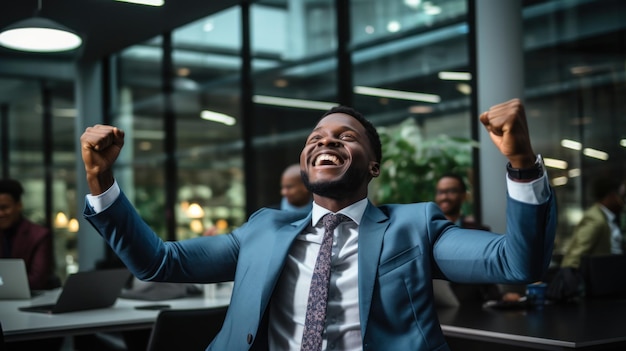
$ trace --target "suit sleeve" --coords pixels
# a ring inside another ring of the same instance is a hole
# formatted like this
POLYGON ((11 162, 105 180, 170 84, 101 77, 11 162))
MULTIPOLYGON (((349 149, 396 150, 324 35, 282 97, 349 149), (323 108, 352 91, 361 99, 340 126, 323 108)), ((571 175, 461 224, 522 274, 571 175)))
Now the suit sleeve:
POLYGON ((462 229, 456 226, 438 226, 435 220, 429 230, 436 232, 436 240, 433 245, 433 255, 436 266, 445 277, 458 283, 512 283, 516 284, 533 282, 541 279, 548 267, 552 254, 556 229, 556 205, 553 193, 551 193, 545 202, 536 205, 520 202, 509 197, 507 203, 507 229, 504 235, 477 230, 462 229))
POLYGON ((202 237, 181 241, 165 242, 153 232, 151 228, 143 221, 122 192, 112 204, 99 213, 95 213, 91 207, 86 205, 84 211, 84 216, 100 234, 133 274, 138 278, 142 280, 193 283, 206 283, 232 280, 237 262, 238 244, 236 237, 230 234, 202 237))

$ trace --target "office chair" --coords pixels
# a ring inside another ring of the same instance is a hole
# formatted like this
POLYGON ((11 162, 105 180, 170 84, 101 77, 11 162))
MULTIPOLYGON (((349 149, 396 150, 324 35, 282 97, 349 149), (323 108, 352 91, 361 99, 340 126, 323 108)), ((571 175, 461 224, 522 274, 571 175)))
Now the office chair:
POLYGON ((604 255, 586 256, 582 257, 579 269, 585 284, 585 296, 591 298, 599 298, 626 297, 626 276, 623 274, 626 269, 626 255, 608 254, 610 255, 604 255))
POLYGON ((0 351, 4 351, 5 349, 4 338, 2 326, 2 325, 0 321, 0 351))
POLYGON ((198 351, 204 351, 217 334, 221 328, 227 312, 228 306, 221 307, 217 307, 197 309, 179 309, 163 310, 159 313, 149 338, 147 351, 169 351, 173 350, 198 351))

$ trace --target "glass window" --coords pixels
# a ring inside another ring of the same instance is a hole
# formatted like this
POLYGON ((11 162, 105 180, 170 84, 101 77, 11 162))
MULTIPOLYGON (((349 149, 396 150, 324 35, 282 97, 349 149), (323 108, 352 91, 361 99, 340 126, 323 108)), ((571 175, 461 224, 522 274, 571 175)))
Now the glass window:
MULTIPOLYGON (((373 182, 372 198, 377 202, 403 202, 430 201, 434 199, 436 180, 445 173, 454 171, 465 177, 471 192, 472 167, 471 102, 471 77, 469 63, 467 13, 466 1, 356 1, 351 1, 353 41, 357 44, 352 54, 355 106, 379 128, 383 142, 382 175, 373 182)), ((470 200, 466 205, 465 215, 473 213, 470 200)))
POLYGON ((337 87, 336 33, 334 0, 312 1, 256 1, 251 8, 251 16, 253 84, 253 156, 257 187, 251 190, 256 191, 257 207, 272 205, 280 203, 280 176, 286 166, 299 162, 299 156, 307 136, 323 113, 337 103, 337 87))
POLYGON ((164 144, 165 137, 164 124, 164 96, 162 92, 163 83, 161 77, 163 54, 161 38, 155 38, 144 43, 130 47, 120 53, 118 60, 119 82, 115 108, 111 122, 125 131, 125 144, 116 164, 115 176, 118 182, 143 219, 163 238, 167 238, 165 205, 164 144))
POLYGON ((77 206, 75 165, 74 120, 76 113, 74 106, 74 91, 72 82, 20 79, 0 79, 0 83, 5 91, 2 102, 7 107, 4 111, 8 130, 8 140, 3 140, 2 144, 7 146, 8 161, 8 177, 19 180, 25 190, 22 200, 24 208, 23 213, 27 219, 44 226, 50 226, 54 236, 56 267, 57 274, 63 281, 67 274, 76 271, 76 235, 78 224, 76 210, 77 206), (49 108, 51 129, 44 128, 44 108, 49 108), (51 174, 46 174, 46 153, 51 159, 51 174), (46 179, 49 175, 51 181, 48 186, 46 179), (49 106, 44 107, 44 99, 49 106), (52 145, 47 145, 47 140, 51 141, 52 145), (49 199, 51 208, 47 208, 49 199))
POLYGON ((432 0, 428 1, 414 0, 351 0, 351 22, 352 42, 357 45, 367 43, 387 41, 391 37, 405 35, 409 33, 416 33, 429 31, 433 28, 444 26, 448 23, 456 23, 460 17, 464 17, 467 12, 467 0, 432 0))
POLYGON ((626 3, 622 1, 525 1, 524 10, 525 89, 527 101, 527 112, 530 117, 529 126, 536 151, 543 154, 551 180, 559 200, 559 225, 556 252, 561 253, 584 210, 594 202, 588 190, 594 179, 600 176, 608 176, 623 180, 626 173, 626 132, 626 103, 623 98, 626 87, 626 72, 624 66, 626 55, 626 24, 623 20, 626 10, 626 3))
POLYGON ((239 7, 233 7, 179 28, 173 32, 174 93, 173 100, 176 122, 177 157, 178 167, 177 231, 176 238, 181 239, 201 235, 214 235, 232 231, 246 219, 245 206, 244 168, 242 142, 242 122, 240 109, 241 31, 241 11, 239 7))
POLYGON ((52 139, 53 146, 52 157, 52 182, 51 197, 54 234, 55 255, 58 275, 64 282, 66 275, 78 271, 77 235, 80 228, 78 218, 83 213, 77 213, 84 198, 84 194, 77 194, 76 171, 76 142, 75 122, 76 114, 73 82, 50 82, 48 88, 51 95, 52 131, 47 131, 52 139))

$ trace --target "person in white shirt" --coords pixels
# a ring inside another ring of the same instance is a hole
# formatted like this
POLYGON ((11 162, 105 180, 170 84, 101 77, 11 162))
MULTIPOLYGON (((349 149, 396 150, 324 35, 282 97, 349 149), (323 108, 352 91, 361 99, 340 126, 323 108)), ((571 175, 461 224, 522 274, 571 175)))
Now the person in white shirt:
POLYGON ((523 105, 518 98, 494 106, 479 117, 496 146, 509 161, 506 172, 499 170, 507 180, 507 235, 460 228, 448 220, 434 203, 374 206, 367 198, 369 181, 380 174, 382 156, 380 140, 374 126, 354 109, 340 105, 325 113, 307 138, 299 160, 303 179, 315 199, 310 214, 261 208, 246 223, 229 234, 169 242, 161 241, 138 215, 115 181, 112 169, 124 143, 124 132, 116 127, 100 125, 87 128, 81 137, 81 148, 90 190, 84 215, 116 252, 135 276, 143 280, 203 283, 234 281, 230 306, 222 329, 207 350, 312 350, 302 346, 304 335, 308 336, 307 309, 310 288, 321 286, 312 283, 318 254, 325 240, 322 219, 327 213, 340 214, 349 219, 330 232, 332 243, 331 258, 326 308, 321 310, 323 325, 317 329, 316 350, 448 350, 433 304, 432 279, 437 278, 466 283, 492 282, 507 283, 526 283, 538 280, 547 269, 551 256, 556 224, 556 204, 540 158, 532 149, 523 105))

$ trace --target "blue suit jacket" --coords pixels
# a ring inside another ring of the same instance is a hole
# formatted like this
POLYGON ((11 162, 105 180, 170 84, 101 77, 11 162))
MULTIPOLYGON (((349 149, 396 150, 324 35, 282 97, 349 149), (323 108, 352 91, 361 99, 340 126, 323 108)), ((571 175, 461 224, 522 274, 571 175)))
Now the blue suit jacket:
MULTIPOLYGON (((556 211, 554 200, 551 196, 546 203, 538 205, 524 204, 509 198, 507 209, 507 234, 503 235, 459 228, 447 220, 434 203, 376 206, 368 204, 359 227, 358 281, 361 328, 364 350, 448 350, 433 304, 432 278, 441 278, 463 283, 527 283, 541 279, 551 257, 555 233, 556 211)), ((230 234, 163 243, 136 213, 123 194, 109 207, 97 215, 86 206, 85 216, 101 234, 133 273, 140 279, 158 281, 207 283, 234 280, 234 287, 229 310, 223 328, 208 349, 217 350, 267 350, 267 312, 269 302, 293 240, 311 221, 311 215, 268 209, 259 210, 249 218, 248 222, 230 234)))

